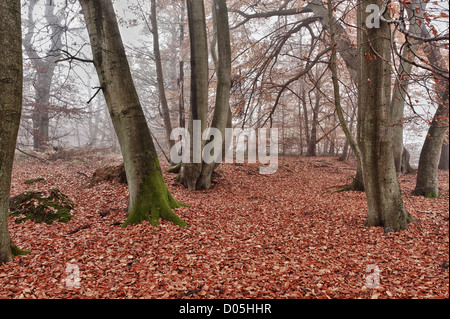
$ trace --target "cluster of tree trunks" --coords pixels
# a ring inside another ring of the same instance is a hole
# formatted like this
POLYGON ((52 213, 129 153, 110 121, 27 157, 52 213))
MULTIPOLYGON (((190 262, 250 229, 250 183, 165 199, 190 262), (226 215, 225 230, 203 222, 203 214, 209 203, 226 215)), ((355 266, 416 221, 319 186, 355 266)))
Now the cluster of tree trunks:
MULTIPOLYGON (((209 74, 208 61, 208 46, 206 28, 205 10, 203 0, 193 0, 187 2, 191 50, 191 78, 190 115, 188 127, 190 137, 190 162, 181 164, 180 177, 180 182, 190 190, 203 189, 209 189, 212 184, 212 173, 222 159, 222 154, 214 154, 215 159, 211 164, 200 160, 197 164, 194 158, 201 155, 206 141, 202 139, 202 135, 207 127, 208 103, 208 78, 209 74), (201 129, 200 135, 194 131, 193 121, 199 121, 201 129), (194 145, 196 138, 201 149, 195 150, 194 145)), ((230 35, 228 19, 228 11, 225 0, 214 0, 213 5, 214 29, 217 35, 217 59, 214 60, 216 67, 217 78, 216 99, 211 127, 219 130, 225 138, 225 128, 231 125, 231 114, 229 102, 231 83, 231 56, 230 35)), ((219 141, 213 140, 214 149, 224 149, 224 140, 219 141)))

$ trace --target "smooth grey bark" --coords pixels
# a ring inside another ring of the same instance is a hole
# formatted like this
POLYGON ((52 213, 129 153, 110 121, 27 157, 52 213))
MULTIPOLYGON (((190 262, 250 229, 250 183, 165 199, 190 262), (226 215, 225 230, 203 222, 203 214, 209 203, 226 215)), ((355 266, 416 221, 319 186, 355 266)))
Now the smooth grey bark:
MULTIPOLYGON (((415 189, 412 194, 418 196, 422 195, 431 198, 436 198, 439 196, 438 179, 438 168, 443 144, 447 133, 449 129, 449 83, 447 78, 439 76, 437 77, 438 83, 435 85, 437 109, 422 148, 420 156, 415 189)), ((441 67, 445 69, 446 65, 446 60, 439 49, 427 43, 424 47, 424 52, 430 65, 437 68, 441 67)), ((422 37, 426 39, 431 37, 425 23, 421 25, 422 33, 422 37)))
POLYGON ((190 158, 188 163, 182 163, 179 178, 180 182, 190 190, 195 190, 197 182, 201 174, 202 167, 201 158, 201 153, 204 143, 201 139, 201 135, 205 131, 207 118, 208 102, 208 75, 209 71, 208 64, 208 47, 207 40, 205 10, 203 0, 186 0, 186 4, 188 15, 190 40, 191 64, 190 113, 188 128, 190 136, 190 158), (200 134, 194 134, 193 121, 200 121, 200 134), (194 143, 199 143, 199 148, 197 148, 200 153, 194 154, 194 143))
MULTIPOLYGON (((403 56, 400 60, 396 78, 393 89, 392 102, 392 114, 394 126, 393 143, 394 158, 397 172, 397 175, 400 175, 414 172, 409 162, 409 154, 403 143, 403 121, 405 105, 405 100, 409 85, 411 72, 413 67, 411 63, 406 62, 411 54, 411 50, 415 51, 420 42, 412 38, 407 40, 406 44, 403 48, 402 52, 398 53, 403 56)), ((405 3, 405 8, 408 16, 409 24, 407 32, 415 35, 420 36, 421 32, 421 26, 424 22, 423 14, 426 9, 426 3, 419 0, 414 0, 409 3, 405 3)))
POLYGON ((449 170, 449 142, 448 137, 449 139, 449 134, 447 130, 447 136, 443 143, 442 148, 441 154, 439 162, 438 169, 443 170, 449 170))
POLYGON ((147 220, 153 225, 158 225, 160 218, 181 226, 187 225, 171 210, 182 205, 172 197, 164 181, 157 154, 145 116, 140 103, 132 77, 120 33, 113 6, 111 0, 100 0, 96 1, 80 0, 90 39, 94 62, 102 89, 117 136, 123 157, 129 191, 128 217, 122 226, 134 224, 147 220))
MULTIPOLYGON (((225 127, 231 127, 231 111, 229 102, 231 86, 231 51, 230 36, 228 16, 228 9, 226 4, 226 0, 213 0, 213 7, 214 26, 217 42, 217 59, 214 59, 216 67, 217 80, 216 97, 214 111, 211 127, 219 130, 223 138, 225 138, 225 127)), ((202 170, 197 186, 198 189, 209 189, 212 185, 212 174, 218 163, 222 162, 224 155, 224 140, 213 140, 214 149, 222 149, 222 154, 214 154, 215 160, 211 163, 203 163, 202 170)), ((212 52, 216 51, 212 48, 212 52)))
POLYGON ((2 50, 0 50, 0 161, 0 265, 7 262, 12 261, 15 255, 27 253, 19 249, 12 243, 8 227, 9 211, 9 203, 12 169, 17 138, 20 121, 22 105, 22 87, 23 83, 22 54, 21 13, 20 0, 0 0, 0 42, 2 45, 2 50))
POLYGON ((153 50, 155 61, 156 67, 157 81, 158 93, 164 124, 169 152, 174 145, 174 141, 170 137, 172 131, 172 127, 169 108, 165 91, 164 77, 160 50, 158 28, 157 15, 156 2, 155 0, 151 0, 151 18, 150 16, 153 39, 153 50))
MULTIPOLYGON (((357 60, 356 58, 357 54, 357 50, 355 46, 352 42, 345 29, 334 17, 332 22, 335 27, 336 46, 335 47, 337 51, 341 56, 346 64, 348 71, 356 84, 357 82, 357 60)), ((330 24, 330 22, 327 8, 324 5, 322 1, 318 0, 311 0, 307 5, 300 10, 300 12, 311 12, 314 16, 318 18, 322 25, 327 29, 330 24)))
POLYGON ((301 91, 301 102, 303 110, 304 115, 305 129, 305 135, 307 147, 308 150, 308 148, 310 137, 310 130, 309 126, 308 113, 306 101, 306 91, 304 86, 303 84, 301 91))
POLYGON ((438 169, 443 143, 448 130, 449 120, 449 98, 448 81, 446 85, 443 79, 441 85, 446 87, 446 94, 444 89, 441 96, 438 97, 446 100, 438 101, 439 105, 429 129, 422 148, 420 156, 415 188, 411 195, 420 196, 424 196, 430 198, 435 198, 439 197, 438 177, 438 169))
POLYGON ((183 48, 184 42, 184 29, 185 13, 186 7, 184 1, 181 1, 181 9, 180 25, 179 50, 180 50, 179 57, 179 76, 177 81, 178 85, 178 92, 179 96, 178 98, 179 120, 179 125, 181 128, 185 128, 185 121, 184 98, 184 52, 183 48))
POLYGON ((359 0, 360 10, 358 10, 361 31, 358 38, 361 51, 358 61, 359 67, 358 100, 360 133, 358 137, 358 146, 361 151, 361 160, 363 177, 367 203, 367 213, 366 226, 383 226, 385 233, 407 229, 409 223, 413 220, 404 205, 396 172, 392 147, 393 129, 391 111, 391 66, 390 25, 380 20, 380 28, 370 28, 365 23, 367 16, 366 7, 371 4, 382 7, 382 0, 375 0, 363 1, 359 0))
MULTIPOLYGON (((335 48, 345 63, 348 71, 355 84, 358 83, 358 58, 360 48, 354 45, 345 29, 340 22, 333 18, 332 21, 334 28, 335 39, 336 43, 335 48)), ((316 0, 311 0, 306 6, 301 9, 301 12, 311 12, 316 17, 317 17, 324 28, 328 28, 330 24, 330 20, 327 8, 324 5, 322 1, 316 0)), ((363 175, 361 165, 358 164, 356 174, 351 184, 343 190, 347 190, 364 191, 364 185, 362 175, 363 175)), ((359 115, 357 121, 357 137, 359 134, 359 115)))
POLYGON ((318 143, 317 136, 318 118, 319 111, 321 104, 320 105, 321 96, 320 89, 320 85, 317 81, 316 86, 315 101, 314 106, 312 109, 312 116, 311 129, 310 136, 308 140, 307 156, 316 156, 316 144, 318 143))
POLYGON ((217 57, 213 59, 217 67, 217 79, 216 98, 211 128, 220 130, 223 140, 214 140, 208 144, 215 150, 222 149, 221 154, 213 154, 213 161, 209 163, 204 162, 202 157, 199 161, 194 162, 194 142, 200 144, 200 151, 203 155, 205 141, 201 137, 207 127, 208 97, 208 50, 206 30, 205 12, 203 0, 187 0, 188 17, 191 48, 191 103, 189 125, 191 158, 189 163, 183 163, 180 172, 180 182, 190 190, 203 189, 209 189, 212 185, 212 173, 221 161, 224 153, 224 147, 225 128, 231 125, 231 112, 229 103, 231 84, 231 50, 228 17, 228 11, 225 0, 215 0, 213 3, 215 31, 217 32, 217 57), (201 124, 201 134, 193 134, 193 120, 199 120, 201 124))
POLYGON ((346 122, 343 112, 340 100, 340 89, 338 77, 337 66, 337 58, 336 47, 337 45, 335 37, 335 24, 331 21, 333 21, 333 8, 331 0, 327 1, 328 10, 328 14, 330 23, 329 28, 331 52, 331 56, 330 67, 332 75, 334 98, 335 106, 339 121, 342 128, 347 139, 347 143, 352 149, 357 161, 359 167, 361 164, 361 157, 360 150, 346 122))

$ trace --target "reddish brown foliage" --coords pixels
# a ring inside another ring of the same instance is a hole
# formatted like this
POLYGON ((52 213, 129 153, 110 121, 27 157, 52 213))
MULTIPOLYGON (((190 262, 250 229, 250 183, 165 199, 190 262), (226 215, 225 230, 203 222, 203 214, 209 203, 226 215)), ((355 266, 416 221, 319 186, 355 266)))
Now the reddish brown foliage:
POLYGON ((57 161, 49 165, 34 161, 16 162, 14 167, 12 195, 28 190, 57 187, 75 202, 74 216, 68 223, 36 224, 30 221, 18 225, 10 218, 10 230, 14 241, 19 247, 33 252, 0 267, 0 298, 449 298, 448 172, 440 172, 440 184, 444 195, 436 200, 407 196, 414 188, 415 174, 400 177, 406 207, 418 220, 406 231, 383 235, 383 229, 363 227, 366 211, 365 194, 358 192, 332 193, 332 186, 346 184, 354 172, 347 163, 338 162, 333 158, 291 158, 280 158, 280 167, 275 175, 259 175, 257 165, 221 165, 213 190, 190 192, 176 183, 174 174, 165 177, 173 196, 191 207, 178 209, 176 213, 191 226, 184 229, 164 221, 156 230, 146 223, 122 229, 119 225, 124 221, 127 202, 127 187, 117 183, 105 183, 88 188, 81 172, 91 175, 99 167, 119 163, 119 159, 69 162, 57 161), (380 270, 380 289, 368 289, 365 284, 367 265, 376 264, 380 270), (79 288, 68 289, 66 269, 68 264, 78 265, 81 282, 79 288), (24 179, 44 177, 48 184, 23 185, 24 179))

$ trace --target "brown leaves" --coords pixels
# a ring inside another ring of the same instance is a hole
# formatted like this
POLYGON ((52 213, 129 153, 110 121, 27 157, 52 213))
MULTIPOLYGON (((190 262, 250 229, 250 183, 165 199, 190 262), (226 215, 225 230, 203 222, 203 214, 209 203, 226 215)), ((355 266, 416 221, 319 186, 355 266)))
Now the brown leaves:
MULTIPOLYGON (((36 224, 29 221, 19 225, 10 220, 10 230, 14 241, 19 247, 33 252, 0 267, 0 298, 368 298, 448 298, 448 174, 440 173, 439 180, 445 194, 435 201, 420 197, 405 197, 405 205, 418 220, 406 231, 384 235, 382 229, 363 227, 366 214, 365 194, 360 192, 331 193, 330 186, 346 184, 351 173, 347 164, 331 158, 280 158, 279 169, 274 175, 264 176, 258 174, 257 164, 222 165, 215 179, 217 183, 211 190, 190 192, 175 182, 175 176, 167 173, 166 180, 174 197, 191 207, 177 209, 177 214, 191 226, 183 229, 165 221, 156 229, 147 222, 123 229, 118 226, 125 218, 128 194, 126 186, 113 182, 99 184, 89 190, 76 172, 83 171, 91 175, 98 167, 119 163, 120 158, 110 163, 91 161, 71 163, 61 162, 49 165, 34 161, 15 163, 13 179, 13 195, 26 191, 57 186, 75 202, 73 217, 67 224, 56 223, 52 225, 36 224), (380 288, 370 289, 366 285, 367 265, 378 265, 380 273, 380 288), (66 270, 79 269, 79 288, 68 289, 68 277, 77 273, 66 270), (48 184, 23 185, 24 180, 42 176, 48 184)), ((403 175, 400 180, 405 195, 414 188, 415 175, 403 175)))

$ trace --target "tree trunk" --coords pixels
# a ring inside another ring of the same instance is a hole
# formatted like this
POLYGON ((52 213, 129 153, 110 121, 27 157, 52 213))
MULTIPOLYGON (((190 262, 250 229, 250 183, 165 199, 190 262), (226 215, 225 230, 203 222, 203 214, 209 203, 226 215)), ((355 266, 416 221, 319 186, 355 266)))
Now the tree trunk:
MULTIPOLYGON (((226 4, 226 0, 214 0, 213 5, 214 28, 217 35, 218 58, 215 62, 216 68, 217 80, 216 97, 213 118, 211 127, 220 131, 222 138, 225 138, 225 129, 230 123, 231 117, 230 104, 229 104, 231 85, 231 52, 230 37, 228 15, 228 9, 226 4)), ((214 140, 210 143, 213 143, 213 149, 223 151, 219 154, 214 154, 214 159, 210 164, 203 161, 201 174, 197 185, 197 189, 209 189, 212 184, 212 174, 218 163, 222 162, 224 154, 224 140, 214 140)))
POLYGON ((179 110, 179 125, 181 128, 185 128, 185 121, 184 98, 184 52, 183 48, 184 42, 184 30, 185 10, 186 10, 184 1, 181 1, 181 6, 180 29, 179 48, 180 52, 179 61, 179 70, 178 87, 179 95, 178 100, 179 106, 178 104, 179 110))
MULTIPOLYGON (((350 154, 349 150, 350 146, 350 143, 347 137, 346 142, 343 151, 340 157, 339 158, 340 161, 344 161, 348 160, 350 154)), ((353 111, 350 120, 349 127, 349 131, 351 136, 353 137, 353 133, 355 118, 357 112, 357 108, 355 107, 354 106, 353 111)))
MULTIPOLYGON (((351 147, 356 157, 357 162, 359 167, 361 164, 361 155, 360 150, 346 122, 341 105, 340 100, 340 93, 338 76, 337 69, 337 59, 336 48, 337 44, 335 41, 335 28, 332 24, 329 26, 330 40, 330 45, 332 49, 331 54, 331 61, 330 66, 332 74, 333 89, 336 112, 338 116, 341 127, 344 132, 347 139, 347 142, 351 147)), ((328 11, 329 21, 333 21, 333 9, 331 0, 328 0, 328 11)))
MULTIPOLYGON (((438 167, 443 144, 448 131, 449 119, 449 80, 443 77, 438 77, 438 82, 435 87, 438 107, 430 127, 420 154, 416 185, 413 195, 419 196, 422 195, 431 198, 436 198, 439 196, 438 183, 438 167)), ((439 49, 426 42, 424 50, 430 65, 438 67, 445 67, 446 61, 439 49)), ((431 38, 428 30, 426 24, 422 24, 422 37, 427 38, 431 38)))
POLYGON ((208 103, 208 51, 204 5, 203 0, 186 0, 188 15, 191 52, 191 82, 190 105, 190 115, 188 127, 190 138, 190 158, 188 163, 183 163, 180 172, 180 182, 190 190, 195 190, 197 181, 201 173, 202 166, 201 161, 201 154, 203 147, 202 134, 206 127, 208 103), (197 130, 194 133, 194 121, 200 124, 197 130))
MULTIPOLYGON (((409 154, 403 143, 403 122, 405 103, 406 94, 408 90, 412 68, 412 64, 402 60, 400 60, 398 71, 394 85, 391 106, 392 104, 392 114, 394 127, 393 142, 394 159, 398 176, 400 175, 414 172, 409 162, 409 154)), ((426 3, 419 0, 415 0, 405 4, 409 21, 408 32, 415 35, 420 36, 421 30, 421 24, 425 23, 423 17, 423 13, 425 10, 426 3)), ((419 43, 414 39, 409 39, 401 54, 404 59, 410 59, 411 52, 416 50, 419 43)))
POLYGON ((215 29, 217 33, 218 58, 215 62, 217 66, 217 83, 216 100, 212 124, 212 128, 219 130, 223 139, 211 141, 208 145, 212 144, 211 149, 222 151, 212 155, 213 161, 206 163, 202 157, 205 143, 202 139, 202 135, 206 128, 208 105, 208 51, 204 5, 203 0, 187 0, 191 50, 191 104, 189 125, 190 143, 190 162, 182 165, 180 172, 180 182, 190 190, 211 188, 212 182, 212 172, 222 160, 225 133, 225 127, 231 123, 231 114, 229 102, 231 83, 231 53, 228 18, 228 11, 225 0, 216 0, 213 5, 215 29), (200 122, 200 126, 194 133, 194 121, 200 122))
POLYGON ((311 125, 311 129, 310 138, 308 142, 307 156, 316 156, 316 146, 318 142, 317 139, 317 134, 318 118, 320 106, 320 101, 321 95, 318 82, 317 84, 316 82, 317 89, 316 87, 315 100, 315 104, 312 110, 313 112, 313 116, 311 125))
POLYGON ((424 196, 430 198, 436 198, 439 196, 438 181, 438 167, 441 155, 442 147, 445 137, 448 131, 449 102, 448 99, 448 84, 441 84, 447 86, 447 92, 440 96, 443 100, 439 101, 439 105, 430 127, 422 149, 420 156, 415 189, 412 194, 416 196, 424 196))
POLYGON ((311 137, 310 136, 309 122, 308 117, 308 113, 306 101, 306 91, 304 86, 302 86, 301 95, 302 99, 301 100, 303 109, 305 125, 305 135, 306 141, 307 153, 308 155, 308 149, 311 137))
POLYGON ((447 136, 443 143, 442 148, 438 169, 443 170, 449 170, 449 142, 448 137, 449 139, 449 133, 447 129, 447 136))
POLYGON ((54 1, 46 0, 45 5, 45 18, 49 26, 51 35, 51 50, 47 52, 46 57, 40 57, 33 45, 32 40, 34 33, 34 24, 33 17, 34 7, 37 1, 33 0, 29 2, 28 17, 28 29, 27 33, 24 37, 23 42, 25 50, 36 72, 36 78, 34 82, 35 94, 35 103, 32 116, 33 126, 33 146, 36 151, 42 151, 47 147, 50 140, 49 129, 49 124, 50 118, 49 109, 51 88, 56 66, 56 61, 61 57, 63 28, 61 18, 58 18, 54 12, 55 6, 54 1))
POLYGON ((363 177, 368 209, 367 214, 366 226, 383 226, 385 233, 407 229, 411 218, 404 205, 396 172, 392 147, 392 138, 393 134, 391 112, 391 82, 390 29, 388 24, 380 21, 380 28, 368 28, 365 22, 367 15, 366 6, 372 4, 382 7, 382 0, 372 0, 370 1, 358 1, 362 8, 357 13, 361 15, 359 20, 362 28, 358 38, 361 51, 358 62, 359 68, 358 102, 360 126, 360 133, 358 137, 358 145, 361 151, 361 158, 363 177))
POLYGON ((3 48, 0 52, 0 164, 0 265, 7 262, 12 261, 15 255, 27 253, 19 249, 12 243, 8 229, 9 211, 9 203, 11 180, 11 176, 18 131, 20 123, 22 104, 22 87, 23 83, 22 62, 21 6, 19 0, 0 0, 0 15, 2 19, 0 23, 0 42, 3 48))
POLYGON ((166 220, 185 227, 186 223, 175 214, 172 209, 183 206, 173 198, 165 184, 154 144, 134 85, 111 0, 100 0, 96 1, 80 0, 90 39, 94 62, 102 89, 117 136, 123 157, 129 191, 128 217, 122 227, 147 220, 154 226, 158 225, 160 219, 166 220))
POLYGON ((169 153, 174 145, 174 141, 170 139, 170 137, 172 130, 172 126, 170 117, 170 113, 166 96, 165 91, 164 79, 162 63, 160 50, 158 28, 156 8, 156 0, 151 0, 151 23, 153 39, 153 49, 156 67, 157 79, 158 93, 162 111, 162 115, 164 123, 169 153))
MULTIPOLYGON (((333 20, 333 25, 335 26, 336 44, 337 42, 336 49, 343 59, 352 78, 356 84, 357 73, 356 52, 356 48, 352 41, 348 35, 346 30, 342 24, 334 18, 333 20)), ((326 28, 330 25, 329 20, 328 9, 324 6, 324 2, 319 0, 312 0, 300 11, 305 12, 312 12, 314 16, 319 18, 320 23, 326 28)))

